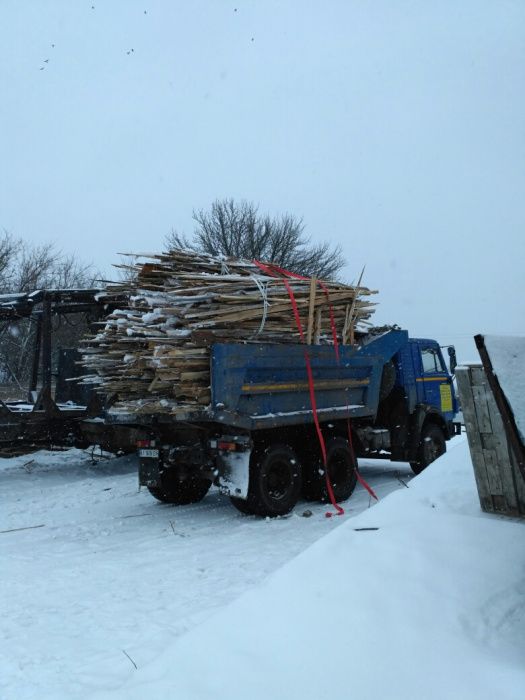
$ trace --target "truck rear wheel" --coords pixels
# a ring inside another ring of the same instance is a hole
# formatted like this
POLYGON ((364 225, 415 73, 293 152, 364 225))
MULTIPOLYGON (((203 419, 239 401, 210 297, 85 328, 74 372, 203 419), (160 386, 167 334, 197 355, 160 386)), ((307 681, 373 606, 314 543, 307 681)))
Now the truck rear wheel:
POLYGON ((242 513, 247 515, 251 515, 255 514, 250 503, 247 500, 236 497, 231 496, 230 498, 231 502, 237 510, 238 510, 242 513))
POLYGON ((211 481, 201 477, 193 476, 180 481, 177 476, 175 470, 166 470, 161 477, 161 483, 160 487, 147 487, 151 495, 161 502, 179 505, 185 505, 201 501, 206 495, 211 485, 211 481))
POLYGON ((282 444, 274 444, 265 449, 255 449, 251 456, 248 495, 246 500, 231 498, 233 504, 240 512, 264 516, 273 517, 284 515, 290 512, 296 504, 300 494, 302 482, 301 473, 301 466, 295 453, 289 446, 282 444))
MULTIPOLYGON (((356 462, 355 456, 347 440, 340 437, 333 437, 326 442, 327 460, 327 465, 334 496, 336 502, 341 502, 347 500, 353 492, 357 483, 356 462)), ((303 494, 306 499, 325 502, 329 500, 325 474, 323 465, 320 459, 316 459, 309 464, 304 476, 303 485, 303 494)))
POLYGON ((417 461, 410 463, 412 470, 416 475, 421 473, 427 466, 439 457, 446 452, 446 442, 444 434, 441 428, 437 425, 433 423, 429 423, 423 427, 421 434, 421 439, 418 450, 417 461))

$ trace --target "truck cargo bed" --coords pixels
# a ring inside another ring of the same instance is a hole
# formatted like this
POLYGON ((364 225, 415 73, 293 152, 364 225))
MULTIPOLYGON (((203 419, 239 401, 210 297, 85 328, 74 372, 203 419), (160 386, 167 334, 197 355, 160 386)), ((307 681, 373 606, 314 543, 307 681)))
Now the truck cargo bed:
MULTIPOLYGON (((177 417, 195 422, 217 422, 234 427, 250 430, 300 424, 313 419, 305 357, 305 352, 309 356, 314 380, 315 396, 319 420, 324 422, 344 418, 374 416, 377 412, 383 368, 385 364, 407 341, 407 331, 391 330, 379 335, 367 337, 357 346, 340 346, 338 363, 333 345, 278 344, 214 344, 211 350, 211 405, 201 411, 177 417)), ((110 422, 163 423, 175 420, 171 415, 136 415, 111 411, 109 417, 110 422)))

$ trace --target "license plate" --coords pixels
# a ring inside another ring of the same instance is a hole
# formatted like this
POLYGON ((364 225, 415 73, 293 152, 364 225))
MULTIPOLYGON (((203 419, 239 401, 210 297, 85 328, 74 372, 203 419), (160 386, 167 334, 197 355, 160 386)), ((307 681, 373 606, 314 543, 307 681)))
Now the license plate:
POLYGON ((159 450, 157 449, 140 449, 139 452, 139 457, 142 458, 158 458, 159 456, 159 450))

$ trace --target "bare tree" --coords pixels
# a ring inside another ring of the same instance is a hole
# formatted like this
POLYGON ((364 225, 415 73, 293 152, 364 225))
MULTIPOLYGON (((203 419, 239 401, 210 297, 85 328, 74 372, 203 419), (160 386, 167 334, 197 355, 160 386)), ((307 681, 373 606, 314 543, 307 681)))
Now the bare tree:
POLYGON ((40 288, 44 288, 50 286, 54 271, 54 264, 57 254, 52 244, 44 244, 39 246, 35 246, 22 242, 14 262, 15 267, 12 273, 12 291, 23 292, 28 292, 40 288))
POLYGON ((2 236, 0 239, 0 293, 8 291, 12 285, 13 261, 17 256, 20 245, 20 241, 15 240, 5 229, 2 236))
POLYGON ((96 277, 95 271, 92 265, 80 263, 73 255, 66 256, 56 249, 53 244, 33 245, 20 239, 16 239, 5 231, 0 241, 0 293, 28 292, 43 288, 84 288, 93 285, 96 277))
POLYGON ((80 289, 101 286, 96 283, 98 275, 92 264, 82 262, 78 260, 72 255, 65 256, 61 255, 54 262, 49 280, 49 286, 59 289, 80 289))
MULTIPOLYGON (((81 263, 73 256, 65 256, 51 244, 32 245, 5 232, 0 241, 0 293, 30 292, 39 289, 64 289, 93 287, 97 274, 91 265, 81 263)), ((35 324, 30 318, 24 318, 14 322, 0 324, 0 375, 8 375, 20 387, 28 382, 35 338, 35 324)), ((58 317, 54 319, 54 337, 55 359, 59 349, 65 347, 76 347, 81 337, 87 333, 88 329, 84 315, 75 315, 67 318, 58 317)))
POLYGON ((214 200, 209 211, 201 209, 193 212, 193 219, 197 223, 192 239, 173 231, 166 239, 167 247, 177 247, 188 248, 211 254, 262 260, 307 276, 314 275, 327 279, 334 279, 345 264, 340 246, 332 246, 328 243, 312 243, 310 238, 304 234, 304 224, 302 220, 290 214, 273 217, 259 214, 258 207, 252 203, 244 201, 237 203, 232 199, 214 200))

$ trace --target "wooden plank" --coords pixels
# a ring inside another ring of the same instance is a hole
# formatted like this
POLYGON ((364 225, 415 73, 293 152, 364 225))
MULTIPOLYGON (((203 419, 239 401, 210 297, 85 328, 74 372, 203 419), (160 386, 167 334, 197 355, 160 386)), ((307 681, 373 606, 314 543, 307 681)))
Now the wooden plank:
POLYGON ((498 495, 504 495, 504 491, 501 478, 497 456, 495 451, 491 450, 483 450, 484 461, 486 466, 488 485, 491 496, 498 495))
POLYGON ((342 333, 341 344, 345 346, 348 342, 349 331, 351 312, 351 306, 347 305, 345 309, 345 315, 342 333))
POLYGON ((475 478, 481 505, 484 510, 492 510, 492 504, 487 471, 474 402, 474 398, 471 385, 472 381, 471 368, 456 368, 456 376, 463 415, 467 431, 467 437, 473 465, 475 478))
POLYGON ((319 344, 320 340, 322 323, 322 308, 320 307, 316 311, 314 332, 314 336, 313 340, 314 344, 319 344))
POLYGON ((490 387, 485 377, 483 368, 474 367, 467 369, 457 367, 456 374, 461 402, 480 500, 484 511, 516 516, 525 515, 525 484, 516 465, 513 465, 504 429, 503 422, 490 387))
POLYGON ((361 282, 365 271, 365 267, 363 267, 358 281, 356 287, 356 293, 351 306, 349 314, 348 329, 348 341, 350 345, 354 345, 354 334, 355 322, 354 315, 356 315, 356 306, 358 302, 358 297, 361 286, 361 282))
POLYGON ((317 280, 315 276, 313 276, 310 281, 309 304, 308 318, 307 325, 307 339, 306 341, 308 345, 312 344, 313 333, 314 329, 314 319, 315 305, 317 284, 317 280))
MULTIPOLYGON (((116 407, 139 412, 175 412, 178 416, 191 410, 192 404, 199 409, 209 397, 209 346, 214 342, 249 341, 280 343, 297 343, 299 339, 284 278, 265 274, 250 261, 223 259, 191 251, 173 250, 166 253, 152 255, 146 263, 132 260, 128 268, 136 276, 131 283, 108 285, 108 292, 123 296, 123 292, 134 294, 124 306, 113 313, 86 346, 83 360, 90 381, 96 381, 99 389, 118 393, 116 407), (264 284, 268 306, 264 329, 260 328, 262 312, 259 283, 264 284)), ((318 294, 316 280, 290 278, 286 281, 294 293, 298 307, 307 320, 307 342, 329 341, 328 334, 321 335, 321 318, 329 302, 323 295, 318 294)), ((373 291, 339 283, 327 282, 336 325, 340 328, 352 309, 359 323, 367 323, 375 305, 366 299, 373 291)))
POLYGON ((487 402, 493 429, 489 442, 487 442, 486 447, 494 452, 500 475, 502 486, 502 490, 505 495, 509 508, 518 511, 518 495, 516 489, 516 482, 514 474, 504 430, 502 419, 495 401, 489 387, 487 385, 487 402))
POLYGON ((516 424, 512 410, 495 374, 493 370, 492 363, 489 355, 485 346, 483 335, 476 335, 475 338, 476 345, 482 361, 485 372, 501 416, 505 433, 509 444, 514 454, 515 460, 520 470, 523 479, 525 479, 525 446, 522 441, 516 424))
POLYGON ((522 477, 520 470, 515 458, 512 450, 509 450, 509 454, 515 486, 516 499, 517 503, 517 511, 520 516, 525 517, 525 482, 522 477))
POLYGON ((492 433, 492 426, 487 400, 487 387, 474 385, 472 388, 472 392, 474 400, 474 405, 477 417, 479 432, 484 433, 492 433))
POLYGON ((486 387, 488 384, 483 367, 480 365, 475 365, 470 368, 472 385, 483 387, 486 387))

